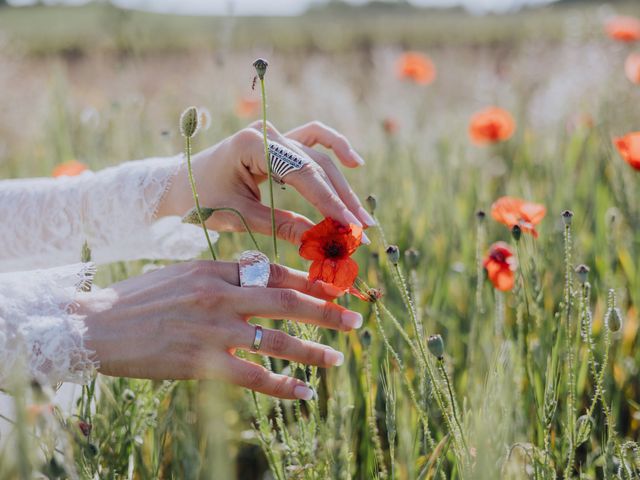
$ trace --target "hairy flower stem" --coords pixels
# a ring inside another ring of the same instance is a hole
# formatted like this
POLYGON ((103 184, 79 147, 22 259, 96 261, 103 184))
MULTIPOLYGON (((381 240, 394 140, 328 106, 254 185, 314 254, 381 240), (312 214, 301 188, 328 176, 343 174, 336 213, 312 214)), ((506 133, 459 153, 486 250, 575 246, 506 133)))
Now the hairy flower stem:
POLYGON ((448 374, 444 365, 444 359, 439 359, 437 363, 441 376, 444 378, 447 389, 448 390, 449 400, 455 421, 460 432, 461 432, 461 438, 464 445, 466 451, 469 452, 469 448, 467 444, 464 436, 462 433, 463 432, 462 425, 458 416, 457 410, 457 406, 456 401, 448 374))
POLYGON ((484 278, 484 271, 482 253, 484 249, 484 234, 485 232, 483 222, 478 220, 476 234, 476 249, 475 253, 476 259, 476 289, 475 293, 476 309, 475 313, 471 318, 468 347, 469 351, 468 356, 468 366, 476 365, 476 348, 478 333, 478 328, 480 316, 484 314, 484 307, 482 295, 482 290, 484 278))
POLYGON ((210 252, 214 261, 217 260, 217 257, 210 239, 208 231, 202 217, 198 194, 197 191, 192 169, 191 156, 191 137, 185 137, 185 147, 187 160, 188 174, 196 209, 197 215, 204 232, 210 252))
POLYGON ((269 150, 267 134, 267 110, 266 93, 264 77, 263 75, 260 79, 262 107, 262 130, 265 153, 265 161, 267 165, 271 217, 272 235, 274 258, 277 263, 279 259, 277 243, 277 234, 275 218, 275 209, 273 187, 273 178, 269 150))
POLYGON ((269 464, 270 470, 276 476, 276 480, 285 480, 285 476, 279 467, 279 463, 277 462, 275 453, 272 447, 271 435, 270 432, 268 438, 264 431, 269 432, 270 427, 268 419, 262 411, 255 391, 251 391, 252 398, 256 414, 256 418, 257 426, 256 430, 269 464))
POLYGON ((220 207, 218 208, 213 208, 212 213, 223 211, 228 211, 233 213, 237 215, 240 219, 245 229, 249 235, 253 243, 257 250, 261 250, 254 235, 253 234, 244 217, 239 211, 231 207, 220 207))
POLYGON ((367 402, 369 406, 367 410, 367 419, 377 465, 378 465, 378 478, 387 479, 387 471, 384 459, 384 455, 382 448, 377 422, 375 410, 375 400, 373 397, 371 383, 372 385, 371 372, 371 362, 368 351, 365 349, 363 353, 365 373, 365 377, 367 396, 367 402))
POLYGON ((572 320, 572 301, 573 288, 571 263, 572 259, 572 250, 571 227, 568 223, 564 231, 564 250, 565 272, 564 300, 565 324, 566 333, 565 340, 565 353, 567 357, 568 382, 567 417, 568 440, 569 442, 567 463, 564 472, 564 479, 571 478, 575 456, 576 412, 576 381, 574 367, 574 343, 573 339, 574 331, 574 326, 572 320))

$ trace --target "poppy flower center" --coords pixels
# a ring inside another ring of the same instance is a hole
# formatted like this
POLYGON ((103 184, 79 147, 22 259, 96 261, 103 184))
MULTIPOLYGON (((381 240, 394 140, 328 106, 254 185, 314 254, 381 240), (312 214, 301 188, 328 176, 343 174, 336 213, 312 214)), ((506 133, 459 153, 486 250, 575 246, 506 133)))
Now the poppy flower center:
POLYGON ((324 248, 325 256, 328 258, 340 258, 344 256, 345 251, 344 247, 341 243, 334 241, 330 241, 325 244, 324 248))
POLYGON ((494 252, 490 255, 491 259, 501 264, 506 263, 506 259, 504 254, 502 252, 496 251, 498 252, 494 252))

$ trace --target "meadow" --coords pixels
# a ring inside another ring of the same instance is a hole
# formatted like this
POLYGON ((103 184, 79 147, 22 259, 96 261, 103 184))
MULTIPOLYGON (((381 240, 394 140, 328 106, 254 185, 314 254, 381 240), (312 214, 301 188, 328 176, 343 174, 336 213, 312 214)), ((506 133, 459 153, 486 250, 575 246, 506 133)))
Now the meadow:
MULTIPOLYGON (((349 295, 339 301, 363 313, 364 327, 347 335, 284 321, 260 321, 330 345, 346 354, 343 366, 325 370, 254 356, 255 361, 307 381, 318 393, 313 401, 280 401, 215 382, 153 382, 100 376, 84 390, 73 411, 52 407, 54 391, 30 385, 15 393, 17 418, 0 444, 0 478, 431 479, 640 479, 640 380, 638 342, 640 291, 640 173, 623 160, 612 139, 640 129, 640 87, 625 76, 625 60, 640 44, 618 42, 606 36, 602 25, 614 13, 640 16, 640 7, 633 2, 607 5, 591 3, 521 12, 509 16, 470 17, 458 11, 432 13, 375 8, 364 12, 316 12, 300 18, 240 19, 185 18, 118 11, 109 7, 0 9, 0 174, 2 178, 48 176, 57 165, 75 158, 95 170, 127 160, 180 153, 184 143, 178 128, 180 113, 189 105, 205 106, 212 114, 212 127, 193 138, 194 151, 207 147, 260 118, 260 91, 251 89, 256 57, 267 58, 268 118, 281 132, 316 118, 345 134, 365 159, 366 167, 345 173, 360 198, 376 197, 369 205, 380 225, 367 232, 373 243, 353 255, 361 269, 355 286, 375 297, 367 302, 349 295), (469 124, 475 113, 495 104, 512 114, 514 131, 505 141, 480 145, 470 139, 469 124), (506 195, 544 206, 547 214, 536 220, 537 238, 525 225, 520 233, 494 219, 492 204, 506 195), (483 266, 493 243, 502 241, 516 262, 512 288, 501 292, 483 266), (427 85, 398 72, 398 60, 410 49, 429 56, 437 72, 427 85)), ((165 263, 131 262, 99 267, 96 284, 101 287, 165 263)), ((275 206, 296 210, 319 222, 321 217, 290 188, 276 190, 275 206)), ((224 233, 216 246, 220 258, 229 259, 253 245, 248 235, 224 233)), ((280 243, 282 263, 297 268, 309 267, 294 248, 280 243)), ((271 255, 270 238, 258 237, 261 249, 271 255)))

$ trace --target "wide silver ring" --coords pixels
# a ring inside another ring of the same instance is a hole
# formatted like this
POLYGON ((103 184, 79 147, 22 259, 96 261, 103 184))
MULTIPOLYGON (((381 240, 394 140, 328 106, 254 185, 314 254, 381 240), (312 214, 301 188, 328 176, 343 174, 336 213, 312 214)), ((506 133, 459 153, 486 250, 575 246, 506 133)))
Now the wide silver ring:
POLYGON ((240 256, 238 262, 240 287, 267 287, 270 275, 270 263, 268 257, 260 251, 254 250, 246 250, 240 256))
POLYGON ((249 351, 252 353, 256 353, 260 350, 263 337, 263 327, 259 325, 255 325, 255 330, 254 339, 249 351))
POLYGON ((308 161, 292 150, 276 142, 269 142, 269 155, 271 166, 271 171, 273 180, 280 184, 284 184, 283 180, 285 176, 294 171, 300 170, 308 161))

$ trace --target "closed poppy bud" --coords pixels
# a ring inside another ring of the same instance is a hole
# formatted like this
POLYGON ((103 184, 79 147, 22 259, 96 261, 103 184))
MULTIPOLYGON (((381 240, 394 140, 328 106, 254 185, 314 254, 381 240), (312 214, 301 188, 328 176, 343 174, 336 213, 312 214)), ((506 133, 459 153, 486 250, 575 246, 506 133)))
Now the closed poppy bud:
POLYGON ((79 421, 78 426, 82 433, 85 437, 89 437, 90 434, 92 430, 92 425, 89 423, 83 421, 79 421))
POLYGON ((512 236, 517 243, 520 239, 522 234, 522 230, 520 226, 516 224, 515 226, 514 224, 511 230, 512 236))
POLYGON ((200 217, 198 215, 198 211, 196 207, 193 207, 182 219, 182 223, 186 223, 191 224, 200 225, 200 218, 201 216, 203 223, 214 213, 214 209, 207 207, 200 207, 200 217))
POLYGON ((372 342, 372 336, 371 332, 367 329, 365 329, 362 333, 360 337, 361 342, 364 348, 369 348, 372 342))
POLYGON ((420 252, 413 248, 411 248, 405 251, 405 260, 407 264, 407 265, 410 269, 414 269, 418 266, 420 258, 420 252))
POLYGON ((126 402, 130 402, 134 400, 135 398, 135 393, 131 390, 126 388, 122 394, 122 399, 126 402))
POLYGON ((366 198, 366 202, 368 206, 371 213, 374 214, 377 206, 377 200, 375 196, 371 195, 370 195, 366 198))
POLYGON ((198 111, 196 107, 188 107, 182 114, 180 118, 180 127, 181 133, 184 137, 189 138, 194 137, 198 130, 199 120, 198 111))
POLYGON ((476 213, 476 217, 479 223, 483 223, 486 217, 486 213, 482 210, 478 210, 476 213))
POLYGON ((262 79, 264 78, 268 65, 268 62, 261 58, 257 58, 253 63, 253 65, 259 78, 262 79))
POLYGON ((434 355, 438 360, 442 360, 444 355, 444 344, 441 335, 437 334, 436 335, 432 335, 428 337, 427 344, 430 353, 434 355))
POLYGON ((572 222, 573 215, 574 215, 572 211, 568 210, 566 210, 562 212, 562 216, 563 220, 565 226, 571 226, 572 222))
POLYGON ((576 274, 581 284, 585 284, 587 282, 588 276, 590 270, 588 266, 582 264, 575 268, 575 270, 576 274))
POLYGON ((390 245, 386 250, 386 252, 388 259, 393 265, 397 265, 399 261, 400 254, 398 246, 394 245, 390 245))
POLYGON ((622 326, 622 316, 620 310, 617 308, 613 308, 608 316, 608 320, 607 324, 610 331, 612 332, 616 332, 620 330, 622 326))
POLYGON ((86 445, 86 451, 88 455, 88 456, 93 457, 97 456, 99 452, 98 446, 91 442, 86 445))

